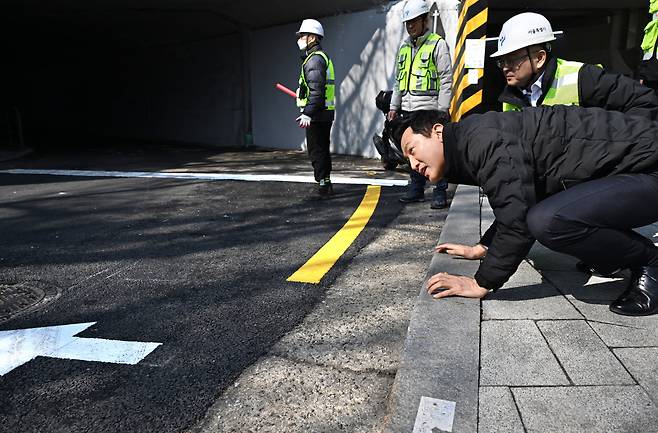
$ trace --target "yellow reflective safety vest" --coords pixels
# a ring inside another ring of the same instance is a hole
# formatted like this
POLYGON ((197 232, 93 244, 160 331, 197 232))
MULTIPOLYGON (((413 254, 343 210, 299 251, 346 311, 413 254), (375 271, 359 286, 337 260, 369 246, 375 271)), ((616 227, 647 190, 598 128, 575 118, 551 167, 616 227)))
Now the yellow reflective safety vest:
MULTIPOLYGON (((578 90, 578 77, 580 69, 584 64, 580 62, 576 62, 557 59, 557 65, 556 72, 550 87, 545 95, 541 105, 580 105, 578 90)), ((521 107, 516 106, 512 104, 503 102, 503 111, 520 111, 521 107)))
POLYGON ((658 37, 658 19, 654 19, 648 23, 645 27, 644 32, 644 36, 641 45, 642 50, 646 53, 648 52, 653 53, 655 44, 658 37))
POLYGON ((410 44, 406 43, 401 46, 398 55, 398 71, 397 80, 399 93, 403 95, 408 92, 413 95, 432 96, 438 95, 440 86, 440 81, 437 67, 433 55, 437 45, 442 37, 435 33, 430 33, 427 37, 414 56, 412 56, 413 48, 410 44))
POLYGON ((309 60, 314 55, 319 55, 323 57, 327 66, 326 71, 325 98, 325 108, 331 111, 335 110, 335 79, 333 63, 323 51, 318 50, 309 54, 303 62, 301 67, 301 71, 299 79, 299 88, 297 100, 297 107, 304 108, 308 103, 308 97, 309 91, 304 72, 304 67, 309 60))

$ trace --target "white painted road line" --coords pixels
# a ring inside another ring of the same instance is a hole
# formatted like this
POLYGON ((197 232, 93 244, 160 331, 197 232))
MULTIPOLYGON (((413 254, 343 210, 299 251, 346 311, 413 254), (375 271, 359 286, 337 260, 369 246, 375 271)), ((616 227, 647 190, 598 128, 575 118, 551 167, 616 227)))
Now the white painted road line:
MULTIPOLYGON (((113 177, 136 178, 157 178, 203 180, 222 180, 283 182, 304 183, 317 183, 311 175, 269 175, 265 174, 259 175, 228 173, 203 173, 181 172, 151 172, 129 171, 108 171, 41 169, 10 169, 8 170, 0 170, 1 174, 36 175, 76 176, 89 177, 113 177)), ((337 184, 392 186, 404 186, 408 185, 408 180, 392 179, 360 178, 356 178, 337 176, 331 176, 332 183, 337 184)))
POLYGON ((420 402, 413 430, 413 433, 434 433, 438 431, 445 432, 452 432, 456 403, 452 401, 441 400, 423 396, 420 402))
POLYGON ((100 362, 127 364, 135 365, 163 343, 150 343, 100 339, 96 338, 79 338, 73 336, 95 324, 94 322, 5 331, 0 331, 0 376, 39 356, 100 362))

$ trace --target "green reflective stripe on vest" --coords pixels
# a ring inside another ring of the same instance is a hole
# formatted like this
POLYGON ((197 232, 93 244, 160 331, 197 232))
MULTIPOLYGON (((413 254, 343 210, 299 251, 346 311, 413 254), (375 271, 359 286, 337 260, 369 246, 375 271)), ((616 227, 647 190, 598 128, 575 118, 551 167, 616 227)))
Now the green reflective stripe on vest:
POLYGON ((503 112, 514 111, 520 111, 521 109, 521 107, 505 102, 503 102, 502 106, 502 110, 503 112))
POLYGON ((656 42, 658 35, 658 20, 651 20, 645 27, 644 32, 644 36, 641 45, 641 47, 644 52, 648 52, 648 51, 652 52, 656 42))
POLYGON ((561 59, 557 59, 557 69, 552 83, 543 100, 542 105, 580 105, 578 87, 578 77, 580 69, 584 63, 567 61, 561 59))
POLYGON ((307 56, 302 65, 299 80, 299 94, 297 100, 297 106, 301 108, 305 107, 308 103, 308 95, 309 91, 304 72, 304 66, 313 55, 319 55, 323 57, 327 66, 326 73, 325 96, 325 108, 331 111, 335 110, 335 79, 333 63, 323 51, 315 51, 307 56))
POLYGON ((412 46, 408 44, 401 46, 398 56, 398 74, 397 79, 399 92, 402 94, 409 92, 413 95, 438 95, 440 84, 438 71, 433 54, 441 37, 437 34, 431 32, 412 58, 412 46))
MULTIPOLYGON (((566 61, 561 59, 557 59, 557 66, 554 78, 550 88, 546 93, 541 105, 580 105, 578 90, 578 77, 580 69, 584 64, 579 62, 566 61)), ((520 111, 521 107, 505 102, 503 102, 502 111, 520 111)))

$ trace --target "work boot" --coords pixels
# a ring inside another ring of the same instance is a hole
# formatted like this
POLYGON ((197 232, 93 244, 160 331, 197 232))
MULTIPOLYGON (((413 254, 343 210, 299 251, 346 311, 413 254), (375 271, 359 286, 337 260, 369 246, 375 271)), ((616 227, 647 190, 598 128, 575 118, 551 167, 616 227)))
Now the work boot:
POLYGON ((628 288, 625 292, 621 294, 617 300, 610 304, 610 311, 618 314, 630 316, 644 316, 654 314, 658 312, 658 267, 643 266, 633 270, 628 288))
POLYGON ((315 201, 324 200, 330 198, 333 194, 333 190, 331 182, 322 182, 317 184, 310 190, 305 199, 305 200, 310 201, 315 201))
POLYGON ((447 195, 445 190, 439 190, 435 189, 433 193, 433 197, 430 206, 431 209, 443 209, 447 207, 447 195))
POLYGON ((322 182, 322 180, 320 184, 318 187, 318 192, 319 196, 323 199, 327 199, 333 196, 333 190, 332 183, 329 181, 322 182))
POLYGON ((618 276, 622 269, 617 269, 611 272, 603 272, 597 269, 592 265, 590 265, 582 261, 578 261, 575 266, 581 272, 597 277, 609 278, 613 278, 618 276))
POLYGON ((425 200, 424 195, 424 191, 419 191, 411 189, 408 189, 404 196, 400 197, 399 200, 401 203, 405 203, 405 204, 409 203, 418 202, 424 202, 425 200))

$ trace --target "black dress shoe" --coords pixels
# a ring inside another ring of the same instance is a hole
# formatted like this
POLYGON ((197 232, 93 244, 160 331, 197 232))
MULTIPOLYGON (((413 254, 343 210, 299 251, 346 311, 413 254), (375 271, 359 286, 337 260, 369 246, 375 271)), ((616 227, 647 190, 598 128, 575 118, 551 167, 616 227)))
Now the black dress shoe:
POLYGON ((627 290, 616 300, 610 305, 610 311, 619 314, 631 316, 644 316, 654 314, 658 312, 658 267, 653 267, 643 266, 633 270, 629 286, 627 290))

